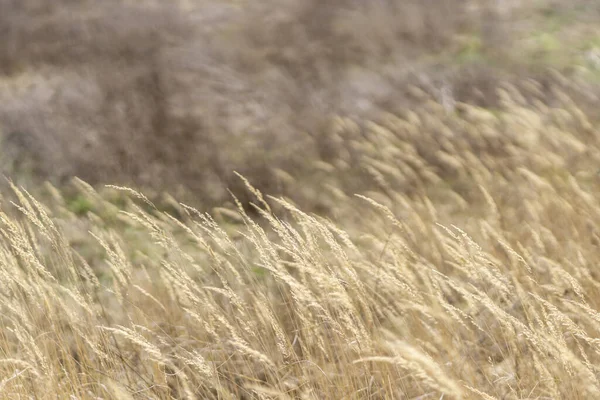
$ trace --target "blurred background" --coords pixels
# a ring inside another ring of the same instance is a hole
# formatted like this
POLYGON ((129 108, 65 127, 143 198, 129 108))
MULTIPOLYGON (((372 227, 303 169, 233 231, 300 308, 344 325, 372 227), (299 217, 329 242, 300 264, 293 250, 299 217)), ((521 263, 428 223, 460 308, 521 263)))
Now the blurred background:
MULTIPOLYGON (((600 1, 515 0, 276 0, 248 1, 184 0, 177 1, 123 0, 1 0, 0 9, 0 172, 21 184, 34 186, 46 180, 60 186, 76 176, 92 184, 126 184, 154 193, 168 192, 209 206, 220 203, 243 185, 233 172, 238 171, 264 192, 289 196, 318 212, 332 206, 320 199, 320 180, 329 175, 334 160, 346 159, 337 186, 349 193, 372 185, 372 175, 352 154, 352 143, 341 143, 331 126, 338 116, 367 120, 386 114, 405 114, 433 98, 450 114, 461 113, 461 104, 471 104, 494 112, 500 105, 499 89, 507 83, 517 87, 536 86, 527 101, 552 105, 556 86, 570 95, 591 121, 597 121, 600 87, 600 1), (297 193, 298 185, 289 186, 289 182, 311 182, 297 193)), ((416 147, 426 160, 430 141, 420 149, 415 135, 416 147)))

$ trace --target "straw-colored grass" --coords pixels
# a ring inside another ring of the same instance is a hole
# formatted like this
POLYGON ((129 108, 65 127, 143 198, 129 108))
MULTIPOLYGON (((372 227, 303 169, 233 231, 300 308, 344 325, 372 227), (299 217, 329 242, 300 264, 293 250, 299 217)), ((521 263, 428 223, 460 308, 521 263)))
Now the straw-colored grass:
POLYGON ((555 88, 551 104, 535 100, 536 83, 500 89, 501 108, 492 112, 462 103, 449 108, 425 95, 420 109, 364 121, 336 116, 327 131, 336 151, 332 163, 319 162, 320 178, 297 179, 286 173, 288 187, 297 191, 316 191, 331 213, 329 218, 302 211, 289 199, 270 197, 241 178, 254 198, 252 210, 236 200, 207 214, 172 201, 175 217, 158 209, 148 198, 133 190, 112 186, 97 192, 82 181, 74 181, 79 191, 76 210, 62 193, 48 186, 41 203, 23 189, 14 188, 16 202, 3 201, 0 219, 0 398, 145 399, 343 399, 600 399, 600 276, 597 269, 600 240, 600 187, 596 173, 600 152, 600 130, 565 92, 555 88))

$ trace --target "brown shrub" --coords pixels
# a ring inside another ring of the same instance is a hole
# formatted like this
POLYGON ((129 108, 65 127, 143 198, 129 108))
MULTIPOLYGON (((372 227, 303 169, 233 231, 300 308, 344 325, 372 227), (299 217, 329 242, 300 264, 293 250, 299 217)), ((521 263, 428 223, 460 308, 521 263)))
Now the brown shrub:
MULTIPOLYGON (((458 0, 361 2, 349 0, 299 2, 290 0, 247 5, 241 10, 218 3, 194 3, 191 9, 145 2, 132 4, 117 0, 99 4, 82 0, 64 0, 52 3, 36 0, 3 3, 0 27, 8 39, 0 43, 0 60, 4 74, 0 118, 6 151, 12 154, 11 159, 26 160, 34 177, 60 181, 76 175, 92 183, 114 182, 171 191, 181 184, 205 201, 219 201, 228 195, 226 188, 236 188, 235 169, 251 179, 263 191, 280 193, 283 189, 275 171, 282 168, 298 179, 314 173, 313 160, 330 161, 337 150, 323 128, 334 114, 372 116, 381 110, 395 110, 415 103, 406 94, 409 85, 420 82, 434 92, 450 86, 459 100, 472 98, 462 87, 480 87, 485 102, 495 90, 492 71, 471 79, 450 71, 438 61, 419 62, 424 54, 452 52, 457 34, 478 34, 482 27, 501 26, 498 17, 458 0)), ((7 162, 4 171, 12 175, 19 171, 18 163, 7 162)))

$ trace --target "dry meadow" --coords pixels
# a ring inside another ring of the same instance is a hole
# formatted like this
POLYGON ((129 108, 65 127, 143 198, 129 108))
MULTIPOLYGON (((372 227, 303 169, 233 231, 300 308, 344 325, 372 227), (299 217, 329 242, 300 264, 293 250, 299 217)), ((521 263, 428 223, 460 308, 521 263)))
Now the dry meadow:
POLYGON ((356 1, 174 2, 149 2, 62 0, 54 2, 0 1, 0 30, 8 39, 0 44, 0 170, 5 174, 0 205, 0 399, 600 399, 600 8, 589 2, 498 2, 446 0, 360 2, 356 1))

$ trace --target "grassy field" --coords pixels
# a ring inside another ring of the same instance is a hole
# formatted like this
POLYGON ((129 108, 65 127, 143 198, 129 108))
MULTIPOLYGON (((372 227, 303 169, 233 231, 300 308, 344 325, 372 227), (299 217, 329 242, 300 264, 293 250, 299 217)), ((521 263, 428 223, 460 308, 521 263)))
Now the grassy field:
POLYGON ((234 2, 199 10, 199 2, 184 2, 167 13, 161 4, 139 6, 115 0, 129 15, 83 1, 68 3, 77 13, 70 14, 30 0, 31 8, 8 2, 0 20, 14 46, 0 45, 0 127, 2 135, 2 171, 8 176, 0 198, 0 399, 600 399, 600 91, 600 10, 580 1, 566 7, 554 2, 503 2, 505 9, 485 8, 485 2, 384 2, 362 9, 345 0, 312 10, 284 0, 267 15, 264 7, 234 2), (158 50, 149 45, 146 24, 166 30, 170 41, 158 50), (174 9, 206 22, 191 29, 174 9), (86 23, 98 36, 81 34, 73 14, 86 23), (141 9, 146 22, 125 29, 141 9), (66 48, 62 41, 74 32, 80 34, 66 48), (46 48, 52 36, 57 46, 54 53, 46 48), (30 29, 13 22, 31 19, 30 29), (29 41, 44 44, 15 50, 29 41))
POLYGON ((328 219, 299 210, 290 200, 265 196, 248 184, 255 201, 252 214, 241 206, 215 208, 210 215, 172 201, 170 214, 158 210, 147 197, 127 189, 110 186, 98 192, 81 181, 74 182, 75 200, 68 200, 48 185, 43 205, 21 189, 14 189, 21 216, 1 214, 2 333, 0 339, 2 397, 145 398, 549 398, 590 399, 600 395, 598 375, 600 320, 600 277, 597 270, 600 212, 597 161, 600 154, 598 131, 566 93, 555 93, 562 103, 525 105, 521 91, 509 86, 502 93, 503 107, 494 112, 462 104, 454 114, 430 99, 419 111, 401 116, 386 114, 378 121, 354 121, 343 117, 333 120, 329 132, 343 151, 335 162, 320 166, 325 172, 319 188, 336 214, 328 219), (352 156, 361 161, 380 189, 354 196, 345 194, 336 184, 337 177, 347 175, 352 156))

